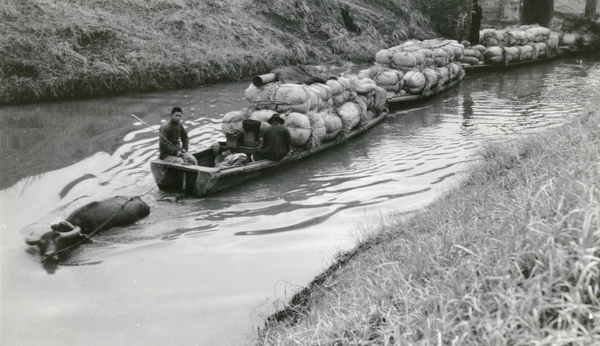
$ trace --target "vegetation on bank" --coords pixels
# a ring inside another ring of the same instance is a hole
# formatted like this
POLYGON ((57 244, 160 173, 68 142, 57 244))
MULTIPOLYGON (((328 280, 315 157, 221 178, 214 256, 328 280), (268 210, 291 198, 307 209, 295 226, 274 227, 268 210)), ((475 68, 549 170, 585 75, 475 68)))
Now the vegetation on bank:
POLYGON ((462 186, 410 219, 390 216, 353 250, 339 255, 337 262, 293 298, 287 308, 270 317, 260 334, 257 344, 315 345, 533 345, 600 345, 600 101, 596 100, 592 110, 564 126, 539 135, 505 143, 488 144, 482 151, 483 162, 476 164, 462 186))
POLYGON ((443 35, 448 38, 459 33, 457 18, 468 11, 471 0, 300 0, 288 1, 266 0, 210 0, 202 1, 180 0, 9 0, 0 2, 0 104, 174 89, 238 79, 265 72, 277 67, 296 64, 340 65, 372 62, 377 51, 397 44, 408 39, 425 39, 443 35), (435 16, 435 25, 429 16, 435 16))

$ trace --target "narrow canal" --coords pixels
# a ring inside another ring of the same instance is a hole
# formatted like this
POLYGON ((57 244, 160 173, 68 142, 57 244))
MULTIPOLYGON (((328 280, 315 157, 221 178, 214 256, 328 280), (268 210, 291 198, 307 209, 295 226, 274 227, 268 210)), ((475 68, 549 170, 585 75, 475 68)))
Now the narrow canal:
POLYGON ((352 141, 284 169, 223 192, 197 200, 156 190, 148 162, 157 156, 157 135, 130 115, 134 114, 156 129, 173 106, 182 106, 193 150, 222 137, 220 121, 222 114, 245 107, 243 92, 250 82, 223 84, 182 91, 89 100, 37 104, 0 108, 0 156, 1 287, 0 344, 8 345, 238 345, 250 343, 262 321, 331 263, 336 252, 352 247, 389 213, 406 214, 419 210, 456 185, 470 164, 477 160, 476 152, 485 141, 506 140, 558 126, 583 113, 587 101, 600 97, 600 57, 568 57, 553 62, 496 73, 468 75, 460 86, 426 101, 393 112, 383 123, 352 141), (30 232, 39 233, 81 205, 115 195, 140 196, 151 206, 151 215, 132 226, 108 231, 96 237, 94 243, 81 246, 64 265, 45 267, 23 241, 30 232))

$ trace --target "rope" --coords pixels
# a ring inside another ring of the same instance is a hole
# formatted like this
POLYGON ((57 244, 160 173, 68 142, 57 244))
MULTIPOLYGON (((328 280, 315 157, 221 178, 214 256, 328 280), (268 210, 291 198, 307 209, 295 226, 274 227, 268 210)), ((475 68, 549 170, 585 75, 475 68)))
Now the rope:
POLYGON ((137 197, 132 197, 125 201, 121 206, 115 213, 106 220, 92 232, 88 234, 79 234, 84 238, 79 241, 63 249, 57 251, 52 254, 53 255, 66 251, 81 244, 84 240, 90 240, 93 235, 99 231, 111 221, 112 221, 117 214, 131 201, 137 197))
MULTIPOLYGON (((119 209, 92 232, 88 234, 80 234, 83 239, 63 249, 57 251, 52 254, 53 256, 62 252, 67 251, 79 245, 86 240, 92 240, 92 236, 94 235, 115 218, 117 214, 131 201, 136 198, 140 198, 147 195, 155 189, 166 175, 167 171, 170 166, 167 166, 166 170, 161 177, 156 183, 153 187, 143 194, 129 198, 129 199, 123 203, 119 209)), ((156 131, 148 124, 133 114, 130 115, 135 118, 145 125, 149 127, 152 131, 156 131)), ((178 148, 173 144, 159 132, 158 132, 161 137, 168 143, 174 147, 178 148)))

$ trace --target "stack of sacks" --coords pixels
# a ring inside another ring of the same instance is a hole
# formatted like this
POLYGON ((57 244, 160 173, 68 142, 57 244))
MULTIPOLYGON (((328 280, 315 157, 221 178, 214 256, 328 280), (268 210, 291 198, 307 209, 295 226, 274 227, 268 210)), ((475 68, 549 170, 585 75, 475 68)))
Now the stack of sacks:
POLYGON ((560 37, 558 33, 552 32, 549 37, 546 43, 547 43, 549 51, 557 51, 560 44, 560 37))
POLYGON ((588 49, 593 47, 595 42, 599 40, 598 36, 588 32, 583 34, 582 37, 581 43, 581 47, 585 49, 588 49))
POLYGON ((425 68, 422 73, 425 79, 425 84, 422 91, 421 92, 430 90, 434 90, 436 88, 440 85, 443 85, 443 79, 440 73, 434 68, 425 68))
POLYGON ((251 105, 242 111, 233 111, 224 115, 222 129, 225 134, 243 132, 243 121, 247 119, 257 120, 261 122, 261 133, 270 126, 267 121, 274 113, 278 113, 285 121, 285 125, 290 131, 292 138, 292 145, 297 147, 306 146, 315 146, 324 141, 330 140, 341 134, 346 134, 362 122, 371 119, 374 115, 386 109, 386 91, 382 88, 371 78, 365 78, 353 75, 347 76, 332 77, 323 83, 300 84, 303 82, 289 83, 275 80, 259 86, 252 84, 246 89, 244 95, 251 105))
POLYGON ((381 111, 386 110, 387 96, 387 91, 383 88, 377 85, 377 82, 371 78, 371 73, 374 70, 363 70, 362 73, 355 77, 357 98, 360 98, 367 107, 368 112, 381 111))
POLYGON ((397 46, 378 51, 375 57, 376 64, 381 66, 399 70, 405 72, 412 70, 421 71, 425 68, 434 66, 435 65, 439 67, 444 66, 453 61, 460 59, 463 53, 463 45, 454 40, 447 40, 434 39, 422 41, 414 40, 405 42, 397 46))
POLYGON ((577 33, 563 33, 560 42, 560 46, 566 46, 571 48, 575 48, 577 46, 581 44, 582 38, 581 34, 577 33))
POLYGON ((480 31, 480 41, 482 45, 486 47, 503 46, 509 46, 509 41, 508 36, 506 32, 502 30, 490 29, 484 29, 480 31))
POLYGON ((333 106, 333 102, 332 95, 333 97, 333 92, 332 88, 325 84, 319 83, 314 83, 307 86, 308 90, 313 92, 319 96, 319 110, 326 108, 329 108, 333 106))
POLYGON ((595 42, 597 42, 600 38, 596 35, 592 33, 588 32, 583 33, 575 32, 570 32, 566 33, 562 33, 562 36, 559 36, 559 45, 568 47, 570 49, 579 48, 588 49, 593 47, 595 42))
POLYGON ((323 121, 324 127, 324 132, 319 139, 321 141, 325 141, 330 140, 336 137, 343 128, 343 124, 342 120, 339 115, 335 112, 333 108, 327 108, 316 114, 321 117, 323 121))
POLYGON ((336 109, 337 114, 338 114, 342 121, 343 126, 342 129, 343 133, 348 133, 352 129, 358 126, 363 118, 367 118, 366 106, 361 99, 357 99, 354 101, 346 102, 336 109))
POLYGON ((522 46, 528 44, 529 42, 533 42, 534 36, 530 34, 528 36, 527 32, 520 30, 509 30, 506 32, 507 40, 507 46, 522 46))
POLYGON ((469 47, 464 49, 462 57, 460 58, 460 62, 467 65, 475 65, 484 64, 484 53, 487 49, 482 45, 477 45, 469 47))
POLYGON ((486 63, 491 64, 500 64, 504 62, 504 53, 503 49, 499 46, 492 46, 487 48, 484 54, 484 58, 486 63))
MULTIPOLYGON (((404 93, 403 89, 404 83, 403 78, 405 74, 403 71, 383 67, 379 65, 375 65, 367 69, 361 70, 358 74, 358 80, 362 81, 357 83, 357 90, 359 87, 363 91, 368 91, 370 85, 364 85, 373 82, 377 88, 372 90, 374 93, 371 101, 367 100, 365 103, 368 105, 374 102, 374 109, 381 110, 386 106, 381 104, 381 90, 383 90, 385 94, 390 94, 392 95, 404 93)), ((387 99, 387 95, 386 95, 383 103, 387 99)), ((361 94, 366 95, 364 92, 361 94)))
MULTIPOLYGON (((464 46, 457 41, 451 40, 432 39, 423 41, 413 40, 405 42, 397 46, 379 51, 375 56, 376 66, 369 69, 370 73, 365 73, 381 87, 388 91, 388 97, 407 94, 420 94, 444 85, 456 78, 462 78, 464 72, 461 65, 455 63, 453 67, 449 66, 456 61, 461 61, 464 56, 464 46), (378 71, 376 77, 373 71, 378 68, 383 69, 378 71)), ((473 53, 476 57, 478 53, 473 53)))
POLYGON ((534 51, 533 46, 529 45, 523 45, 517 47, 519 50, 519 60, 522 61, 530 60, 534 58, 534 51))
POLYGON ((308 88, 306 85, 292 84, 288 84, 276 82, 267 84, 259 88, 252 84, 245 90, 245 98, 257 109, 268 109, 280 112, 292 111, 296 112, 305 113, 309 111, 313 111, 323 107, 322 99, 312 88, 308 88))
MULTIPOLYGON (((257 87, 252 83, 245 91, 245 97, 251 104, 251 110, 247 111, 249 119, 261 121, 261 132, 270 126, 267 121, 274 111, 282 114, 280 116, 286 120, 285 126, 289 129, 292 136, 292 144, 295 146, 301 146, 306 144, 311 137, 313 125, 308 116, 333 105, 333 91, 328 85, 320 83, 314 83, 309 85, 299 84, 290 84, 278 82, 273 82, 257 87)), ((228 113, 223 120, 225 124, 228 113)))
POLYGON ((528 41, 531 42, 547 42, 549 38, 552 33, 550 29, 536 25, 530 25, 528 26, 523 26, 519 27, 520 30, 524 30, 527 34, 532 36, 532 38, 528 41))
MULTIPOLYGON (((558 33, 553 33, 550 29, 536 25, 528 25, 503 30, 491 29, 485 29, 480 31, 482 45, 486 47, 483 53, 485 63, 492 64, 506 64, 517 61, 522 61, 547 57, 550 53, 558 48, 559 38, 558 33)), ((469 58, 463 58, 463 63, 474 64, 475 60, 469 57, 477 54, 470 49, 476 47, 469 47, 465 49, 469 58)))
POLYGON ((422 52, 414 51, 402 51, 399 47, 395 47, 385 50, 381 50, 376 54, 375 59, 376 63, 386 67, 390 67, 396 69, 404 71, 411 70, 417 70, 421 68, 425 65, 425 57, 422 52))
POLYGON ((377 73, 373 80, 374 80, 376 84, 385 90, 395 93, 399 93, 402 89, 404 85, 403 80, 404 72, 398 70, 392 69, 383 69, 378 73, 377 73))
POLYGON ((427 80, 425 76, 422 72, 418 71, 410 71, 405 74, 403 78, 404 86, 404 90, 411 94, 419 94, 423 92, 427 84, 427 80))
POLYGON ((332 92, 332 96, 333 106, 338 107, 346 102, 355 100, 357 95, 356 92, 356 85, 354 81, 348 78, 344 77, 339 77, 336 79, 331 79, 326 82, 327 86, 331 88, 332 92))
POLYGON ((544 58, 548 57, 548 44, 544 42, 537 42, 532 45, 533 47, 533 59, 544 58))
POLYGON ((222 121, 222 131, 224 134, 231 133, 231 134, 235 133, 239 133, 243 131, 243 120, 248 119, 248 114, 244 111, 232 111, 225 114, 222 121))
POLYGON ((501 62, 508 64, 508 63, 520 61, 520 51, 519 47, 516 47, 513 46, 509 47, 501 47, 502 51, 503 49, 504 58, 499 61, 500 62, 495 62, 491 61, 490 63, 503 63, 501 62))
POLYGON ((291 137, 292 146, 298 147, 303 146, 308 143, 312 133, 312 129, 310 121, 307 115, 301 113, 291 112, 282 116, 285 121, 285 127, 289 130, 291 137))

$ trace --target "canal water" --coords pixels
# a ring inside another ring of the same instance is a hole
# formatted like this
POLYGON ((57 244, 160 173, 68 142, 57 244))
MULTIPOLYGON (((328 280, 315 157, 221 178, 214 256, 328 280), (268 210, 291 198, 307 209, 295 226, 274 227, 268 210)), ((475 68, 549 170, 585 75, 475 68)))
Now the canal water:
POLYGON ((281 170, 223 192, 200 199, 186 197, 156 189, 148 163, 157 156, 158 139, 155 131, 173 106, 182 106, 193 151, 223 137, 220 122, 222 114, 247 106, 242 94, 250 81, 172 92, 5 107, 0 107, 0 214, 1 230, 0 343, 4 345, 236 345, 250 344, 265 318, 334 261, 335 253, 349 249, 391 214, 406 215, 419 210, 456 185, 469 166, 477 160, 477 150, 487 141, 509 140, 560 125, 584 113, 587 101, 600 97, 600 59, 596 57, 568 57, 553 62, 496 73, 469 74, 461 85, 433 98, 393 112, 384 122, 356 139, 281 170), (141 196, 151 207, 151 215, 132 226, 110 230, 95 237, 94 242, 80 247, 60 266, 41 265, 39 256, 24 243, 26 237, 49 230, 49 224, 63 218, 82 204, 116 195, 141 196))

